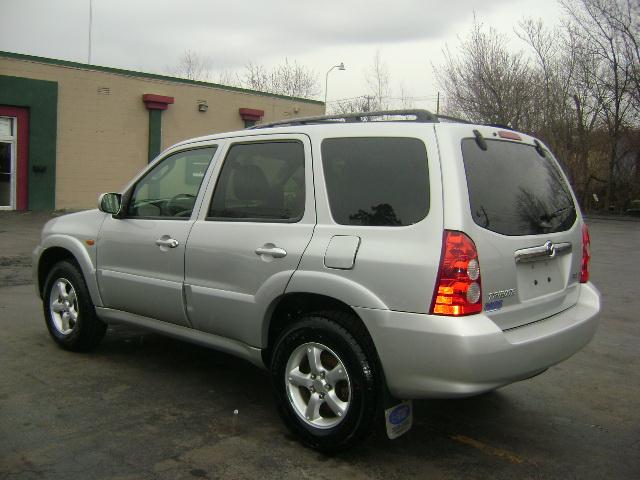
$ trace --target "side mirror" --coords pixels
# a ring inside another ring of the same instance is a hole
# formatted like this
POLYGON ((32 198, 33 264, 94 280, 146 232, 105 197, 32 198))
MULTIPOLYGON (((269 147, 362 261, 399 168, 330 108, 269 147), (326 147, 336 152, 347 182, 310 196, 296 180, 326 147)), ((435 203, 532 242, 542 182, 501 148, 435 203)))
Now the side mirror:
POLYGON ((117 215, 120 211, 122 203, 122 195, 118 193, 105 193, 100 196, 98 202, 98 207, 100 211, 114 215, 117 215))

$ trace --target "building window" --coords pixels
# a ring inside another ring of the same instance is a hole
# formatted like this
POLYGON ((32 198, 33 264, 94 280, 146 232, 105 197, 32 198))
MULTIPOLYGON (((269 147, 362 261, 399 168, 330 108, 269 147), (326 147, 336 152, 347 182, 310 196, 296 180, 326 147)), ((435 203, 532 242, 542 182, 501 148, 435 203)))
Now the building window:
POLYGON ((256 123, 262 119, 264 115, 264 111, 263 110, 248 108, 239 108, 239 114, 241 118, 244 122, 245 128, 253 127, 256 123))

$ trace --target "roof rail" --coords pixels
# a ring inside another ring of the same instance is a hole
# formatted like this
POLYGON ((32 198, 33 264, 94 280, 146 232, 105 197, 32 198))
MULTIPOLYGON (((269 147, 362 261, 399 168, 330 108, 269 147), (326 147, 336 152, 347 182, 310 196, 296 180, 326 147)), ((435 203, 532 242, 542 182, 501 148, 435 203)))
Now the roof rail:
POLYGON ((497 123, 493 123, 491 124, 486 124, 486 126, 504 129, 509 130, 514 130, 514 128, 504 124, 497 123))
POLYGON ((451 123, 455 123, 474 124, 471 121, 455 117, 444 115, 437 115, 437 118, 451 123))
POLYGON ((339 114, 306 117, 294 118, 261 124, 251 127, 253 129, 267 128, 277 126, 289 126, 311 124, 334 123, 343 123, 367 121, 408 121, 427 123, 439 123, 438 116, 427 110, 419 109, 402 109, 400 110, 393 110, 339 114), (375 120, 375 117, 390 117, 393 116, 414 116, 415 120, 379 119, 375 120))

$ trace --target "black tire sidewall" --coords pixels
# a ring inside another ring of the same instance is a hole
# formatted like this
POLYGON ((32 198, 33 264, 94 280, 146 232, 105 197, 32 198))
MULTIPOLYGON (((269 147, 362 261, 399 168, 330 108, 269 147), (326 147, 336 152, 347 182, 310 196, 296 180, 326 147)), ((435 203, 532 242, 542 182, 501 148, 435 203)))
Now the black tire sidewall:
POLYGON ((287 426, 309 446, 328 452, 333 452, 347 448, 361 439, 370 429, 376 410, 377 395, 375 371, 372 362, 367 356, 363 348, 347 330, 324 316, 312 314, 303 317, 281 335, 274 351, 271 372, 272 383, 279 412, 287 426), (351 385, 351 396, 349 408, 344 419, 333 428, 323 429, 312 427, 299 417, 289 399, 285 377, 286 366, 292 352, 301 345, 310 342, 319 343, 331 349, 337 354, 347 371, 351 385))
POLYGON ((95 326, 90 324, 93 322, 100 322, 96 316, 94 307, 91 301, 87 286, 82 275, 77 266, 66 260, 56 263, 47 276, 43 291, 43 308, 45 320, 49 333, 56 342, 64 348, 72 350, 81 350, 90 346, 87 338, 88 330, 94 330, 95 326), (72 332, 68 334, 63 334, 54 326, 49 304, 51 291, 54 286, 54 282, 59 279, 64 279, 70 283, 75 290, 78 310, 78 317, 77 322, 72 332))

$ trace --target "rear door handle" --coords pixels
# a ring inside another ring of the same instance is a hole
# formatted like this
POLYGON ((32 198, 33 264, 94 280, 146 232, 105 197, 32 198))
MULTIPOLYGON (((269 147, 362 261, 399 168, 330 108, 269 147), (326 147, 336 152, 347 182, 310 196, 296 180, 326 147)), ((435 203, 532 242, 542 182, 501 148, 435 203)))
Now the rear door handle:
POLYGON ((572 244, 569 242, 554 243, 548 240, 545 244, 538 246, 517 250, 514 255, 516 263, 520 263, 531 262, 553 258, 557 255, 568 253, 572 251, 572 244))
POLYGON ((162 236, 162 237, 158 239, 155 243, 158 247, 162 247, 175 248, 179 245, 178 241, 170 237, 166 236, 162 236))
POLYGON ((274 258, 281 258, 286 256, 287 254, 286 250, 275 246, 274 244, 268 243, 258 248, 255 251, 256 254, 261 256, 264 255, 270 256, 274 258))

